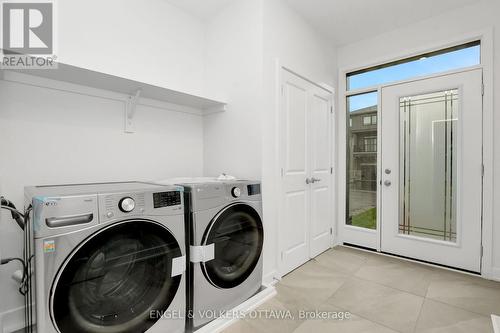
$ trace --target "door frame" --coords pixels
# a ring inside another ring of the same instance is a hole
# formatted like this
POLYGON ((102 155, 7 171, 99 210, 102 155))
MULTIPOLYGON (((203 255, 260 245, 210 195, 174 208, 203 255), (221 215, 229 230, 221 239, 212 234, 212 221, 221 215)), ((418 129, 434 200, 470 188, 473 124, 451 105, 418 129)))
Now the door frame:
POLYGON ((281 258, 282 248, 282 241, 279 230, 284 224, 283 220, 284 216, 283 201, 281 195, 283 191, 283 184, 282 171, 284 167, 284 163, 282 153, 283 116, 282 115, 282 101, 283 71, 286 71, 322 89, 331 94, 330 101, 331 112, 329 138, 330 136, 330 165, 333 171, 330 178, 331 197, 332 203, 330 217, 331 217, 330 226, 332 231, 330 248, 335 245, 336 215, 336 206, 335 204, 337 200, 336 189, 335 165, 336 139, 335 135, 336 125, 335 89, 327 84, 319 83, 307 77, 309 76, 300 74, 290 66, 288 66, 279 59, 275 59, 275 111, 276 109, 275 118, 276 122, 275 131, 276 144, 275 148, 277 152, 276 157, 276 183, 277 187, 276 192, 278 194, 277 225, 275 239, 277 246, 276 256, 277 268, 277 277, 280 278, 289 272, 283 272, 282 257, 281 258))
MULTIPOLYGON (((483 254, 481 260, 481 277, 500 281, 500 267, 494 267, 493 256, 493 210, 494 206, 493 197, 494 125, 493 121, 494 105, 494 82, 493 78, 494 72, 494 61, 493 28, 487 29, 459 35, 441 42, 436 42, 416 48, 408 52, 401 52, 366 63, 340 68, 338 75, 339 96, 338 107, 339 112, 335 113, 337 126, 336 130, 337 142, 335 158, 337 174, 335 191, 337 199, 337 230, 334 234, 336 245, 342 245, 346 239, 345 227, 346 213, 346 146, 347 142, 346 133, 346 98, 351 95, 367 92, 378 91, 378 119, 380 119, 380 109, 381 87, 419 80, 421 77, 380 85, 373 86, 357 90, 347 91, 346 84, 346 75, 351 72, 362 69, 376 66, 465 43, 480 40, 481 44, 481 64, 476 66, 426 76, 426 78, 468 70, 472 68, 482 68, 484 89, 483 100, 483 162, 484 168, 482 197, 482 238, 483 254)), ((366 230, 365 233, 372 233, 375 251, 380 251, 381 228, 377 225, 377 231, 366 230)), ((380 151, 377 157, 377 178, 381 179, 380 151)), ((380 208, 380 182, 378 182, 377 199, 377 204, 380 208)), ((377 222, 380 222, 380 209, 377 209, 377 222)), ((377 122, 378 135, 380 139, 380 121, 377 122)))

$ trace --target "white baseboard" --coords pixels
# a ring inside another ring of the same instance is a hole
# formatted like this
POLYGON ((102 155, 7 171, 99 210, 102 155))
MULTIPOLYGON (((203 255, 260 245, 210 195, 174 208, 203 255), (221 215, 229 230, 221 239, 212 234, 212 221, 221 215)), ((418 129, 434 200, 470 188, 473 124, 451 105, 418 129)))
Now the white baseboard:
POLYGON ((500 268, 494 267, 487 272, 485 278, 496 281, 500 282, 500 268))
POLYGON ((263 285, 274 285, 281 279, 279 279, 277 270, 274 270, 269 273, 263 276, 263 285))
POLYGON ((500 317, 492 314, 491 316, 492 320, 493 330, 494 328, 494 333, 500 333, 500 317))
POLYGON ((7 311, 0 314, 0 332, 5 333, 10 333, 24 328, 24 319, 25 307, 18 307, 20 308, 11 309, 7 311))
MULTIPOLYGON (((249 312, 255 309, 259 306, 275 296, 277 293, 273 285, 269 285, 267 286, 262 286, 265 288, 243 303, 228 312, 231 313, 239 313, 244 314, 249 312)), ((233 324, 239 320, 236 316, 231 318, 218 318, 212 321, 206 325, 196 331, 196 333, 216 333, 220 332, 233 324)))

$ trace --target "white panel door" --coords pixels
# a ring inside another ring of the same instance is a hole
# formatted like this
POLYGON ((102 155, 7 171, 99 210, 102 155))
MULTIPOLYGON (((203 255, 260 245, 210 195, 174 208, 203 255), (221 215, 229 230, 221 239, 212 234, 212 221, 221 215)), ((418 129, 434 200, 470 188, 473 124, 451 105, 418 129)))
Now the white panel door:
POLYGON ((331 102, 331 94, 325 90, 283 69, 281 124, 280 150, 282 169, 282 197, 280 226, 281 272, 285 274, 306 262, 312 257, 328 249, 331 245, 331 209, 332 205, 331 194, 330 154, 331 146, 331 116, 330 112, 331 102))
POLYGON ((331 246, 332 242, 332 203, 333 201, 331 193, 332 185, 331 180, 331 160, 330 156, 331 148, 331 94, 318 87, 312 86, 310 93, 310 108, 309 112, 310 124, 310 171, 311 209, 310 234, 309 238, 310 244, 310 259, 323 252, 331 246))
POLYGON ((308 116, 308 85, 304 85, 303 81, 291 74, 284 76, 283 91, 282 125, 283 175, 283 209, 282 220, 283 224, 279 231, 281 238, 283 269, 287 271, 291 271, 308 260, 309 256, 308 228, 309 224, 309 198, 310 194, 305 180, 308 176, 308 128, 307 124, 308 116))
POLYGON ((381 92, 383 113, 382 124, 382 214, 381 245, 382 251, 480 273, 481 251, 482 143, 482 69, 476 69, 458 73, 429 78, 401 84, 383 87, 381 92))

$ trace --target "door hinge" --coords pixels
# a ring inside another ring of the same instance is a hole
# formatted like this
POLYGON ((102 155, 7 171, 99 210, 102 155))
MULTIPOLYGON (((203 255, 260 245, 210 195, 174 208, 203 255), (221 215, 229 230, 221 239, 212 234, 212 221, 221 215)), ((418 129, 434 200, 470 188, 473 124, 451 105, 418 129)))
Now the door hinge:
POLYGON ((331 236, 333 233, 333 228, 331 226, 330 231, 331 236))
POLYGON ((285 90, 284 85, 281 85, 281 94, 284 95, 285 90))
POLYGON ((333 106, 330 106, 330 111, 332 115, 333 113, 333 106))
POLYGON ((482 245, 481 244, 480 253, 480 257, 482 258, 483 257, 484 249, 482 245))
POLYGON ((485 167, 483 163, 482 165, 482 177, 484 177, 485 171, 485 167))
POLYGON ((330 170, 330 174, 333 174, 333 167, 331 167, 330 170))
POLYGON ((285 169, 281 168, 280 173, 281 173, 281 177, 284 177, 284 170, 285 169))

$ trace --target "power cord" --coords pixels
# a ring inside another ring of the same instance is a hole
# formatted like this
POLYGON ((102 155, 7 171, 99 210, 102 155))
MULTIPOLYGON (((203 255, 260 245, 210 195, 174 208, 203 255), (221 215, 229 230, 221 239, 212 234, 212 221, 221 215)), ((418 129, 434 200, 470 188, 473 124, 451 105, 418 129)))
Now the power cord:
POLYGON ((12 202, 2 196, 1 198, 0 196, 0 204, 2 209, 5 209, 10 211, 12 217, 23 231, 25 227, 24 214, 20 212, 12 202))
MULTIPOLYGON (((26 254, 24 254, 25 259, 17 258, 19 257, 5 258, 0 260, 0 265, 4 265, 9 263, 13 261, 18 261, 22 266, 22 277, 19 289, 18 290, 22 295, 26 295, 28 291, 29 285, 29 275, 30 263, 33 256, 26 258, 26 254)), ((0 208, 3 209, 9 210, 13 219, 17 222, 18 226, 24 231, 26 226, 25 215, 29 213, 31 209, 31 205, 28 209, 24 214, 20 212, 12 202, 2 196, 0 199, 0 208)))

